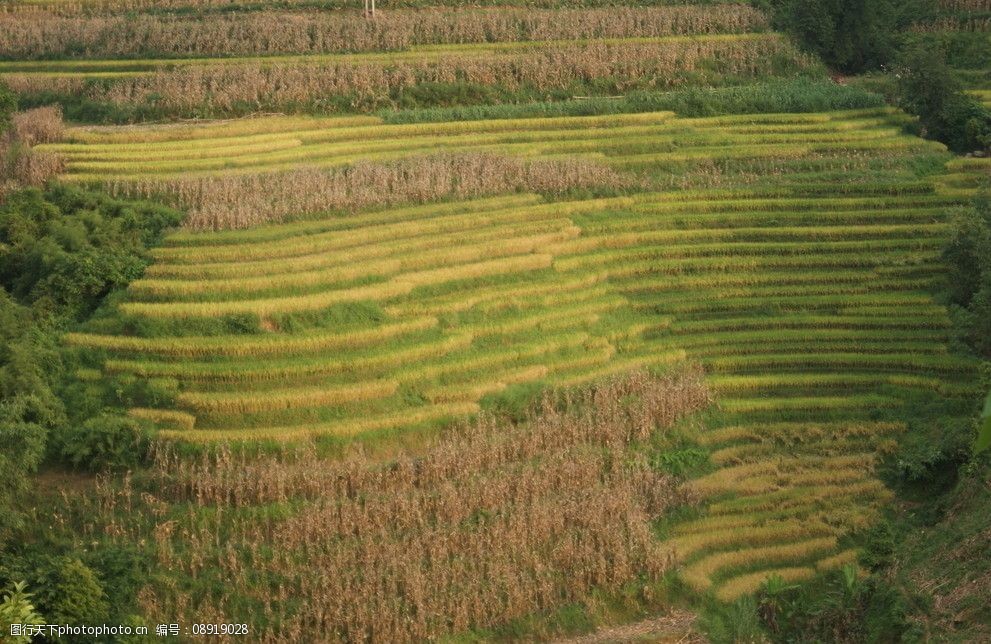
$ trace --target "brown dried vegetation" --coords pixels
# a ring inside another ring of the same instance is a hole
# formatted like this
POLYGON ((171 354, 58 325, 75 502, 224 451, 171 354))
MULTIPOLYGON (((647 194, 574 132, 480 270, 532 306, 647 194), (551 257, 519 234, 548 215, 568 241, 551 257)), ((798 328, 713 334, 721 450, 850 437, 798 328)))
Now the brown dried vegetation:
POLYGON ((450 198, 459 199, 521 191, 560 194, 572 189, 622 189, 634 184, 635 180, 597 163, 579 158, 528 161, 503 155, 479 153, 414 156, 391 162, 358 162, 348 167, 327 169, 305 167, 286 171, 241 175, 226 175, 107 183, 106 188, 114 194, 145 198, 155 197, 188 211, 185 227, 196 230, 216 230, 241 228, 336 210, 354 211, 370 207, 381 207, 403 203, 421 203, 450 198))
POLYGON ((416 45, 641 37, 692 34, 739 33, 767 29, 767 20, 762 13, 743 4, 712 7, 687 6, 632 8, 540 10, 512 8, 461 10, 395 10, 383 12, 374 20, 363 20, 356 12, 288 12, 268 11, 198 16, 128 15, 109 17, 63 17, 51 14, 0 14, 0 56, 13 59, 220 56, 339 53, 402 50, 416 45))
MULTIPOLYGON (((404 455, 385 465, 357 453, 335 462, 319 459, 311 445, 277 456, 247 457, 225 449, 195 462, 167 448, 159 449, 150 488, 167 501, 144 494, 148 512, 119 512, 105 531, 123 540, 154 539, 161 568, 188 584, 208 574, 223 590, 192 600, 187 589, 162 583, 141 593, 143 612, 151 620, 250 621, 243 604, 232 606, 229 597, 249 598, 269 631, 251 633, 259 641, 417 641, 504 622, 535 612, 586 599, 593 589, 615 590, 633 580, 655 580, 672 564, 669 555, 657 546, 649 523, 674 506, 695 501, 676 479, 656 471, 636 444, 707 404, 711 400, 700 369, 688 368, 663 377, 640 372, 567 394, 550 395, 519 425, 488 415, 457 428, 417 455, 404 455), (154 526, 127 523, 156 515, 154 526)), ((105 494, 104 509, 135 501, 131 489, 105 494)))
POLYGON ((99 84, 90 84, 83 78, 9 73, 6 80, 13 90, 24 93, 49 91, 80 94, 90 99, 121 105, 150 105, 169 113, 226 113, 234 111, 298 110, 303 108, 369 110, 394 105, 400 93, 422 84, 459 84, 493 87, 512 92, 528 89, 534 91, 569 90, 584 83, 608 79, 616 92, 677 86, 699 74, 753 77, 776 73, 785 59, 799 68, 814 66, 812 58, 798 53, 788 41, 776 34, 757 37, 664 41, 604 41, 581 44, 557 44, 480 54, 456 53, 430 58, 400 58, 388 62, 338 58, 317 63, 274 64, 238 63, 181 66, 141 75, 109 79, 99 84))
POLYGON ((52 177, 65 171, 65 160, 60 154, 32 149, 32 145, 54 142, 60 140, 64 131, 60 107, 41 107, 16 113, 12 116, 10 127, 0 139, 0 199, 8 192, 23 186, 39 186, 52 177))

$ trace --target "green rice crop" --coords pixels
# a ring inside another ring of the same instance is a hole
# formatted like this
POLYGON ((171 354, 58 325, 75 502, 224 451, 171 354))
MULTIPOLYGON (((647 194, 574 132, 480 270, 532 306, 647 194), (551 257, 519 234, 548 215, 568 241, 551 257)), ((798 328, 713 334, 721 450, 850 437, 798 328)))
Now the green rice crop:
POLYGON ((323 351, 339 348, 351 348, 383 343, 401 336, 436 327, 439 321, 433 317, 423 317, 416 319, 347 332, 329 332, 300 335, 269 334, 260 336, 219 336, 168 338, 146 338, 130 336, 71 333, 65 336, 68 343, 77 346, 112 350, 123 353, 136 353, 178 358, 217 357, 233 358, 255 356, 293 355, 323 351))

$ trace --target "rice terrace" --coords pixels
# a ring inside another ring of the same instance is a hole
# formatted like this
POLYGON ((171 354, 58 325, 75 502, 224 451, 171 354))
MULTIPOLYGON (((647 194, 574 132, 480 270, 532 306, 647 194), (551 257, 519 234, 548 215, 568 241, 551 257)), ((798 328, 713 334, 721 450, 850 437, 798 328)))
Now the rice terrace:
POLYGON ((987 0, 365 0, 0 0, 0 642, 244 641, 249 642, 991 642, 991 3, 987 0))

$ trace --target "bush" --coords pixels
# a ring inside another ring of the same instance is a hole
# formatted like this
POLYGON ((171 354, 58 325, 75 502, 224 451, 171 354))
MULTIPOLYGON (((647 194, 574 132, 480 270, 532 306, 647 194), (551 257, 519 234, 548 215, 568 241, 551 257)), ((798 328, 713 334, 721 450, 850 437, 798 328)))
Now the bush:
POLYGON ((27 487, 28 477, 39 466, 44 452, 47 432, 65 421, 64 407, 51 388, 61 372, 59 357, 53 337, 36 327, 29 310, 15 303, 0 288, 0 482, 0 548, 21 524, 18 500, 27 487))
POLYGON ((58 185, 46 191, 30 189, 11 194, 4 206, 0 207, 0 243, 7 249, 0 259, 0 284, 17 299, 53 315, 79 318, 93 310, 111 290, 123 287, 142 273, 147 262, 145 248, 157 239, 164 229, 180 222, 181 215, 176 211, 149 203, 120 201, 103 194, 58 185))
POLYGON ((56 438, 57 448, 61 457, 75 467, 93 471, 118 470, 133 468, 144 462, 147 456, 151 434, 150 430, 146 424, 136 419, 112 414, 104 414, 87 420, 79 428, 66 428, 56 438))
POLYGON ((99 547, 88 550, 82 557, 85 563, 99 574, 102 579, 114 581, 105 588, 108 601, 115 616, 136 608, 137 594, 147 582, 150 569, 154 558, 135 544, 117 544, 102 542, 99 547))
POLYGON ((859 577, 855 566, 849 565, 841 570, 832 572, 816 582, 806 585, 784 589, 767 587, 761 594, 759 600, 763 606, 774 605, 774 612, 760 611, 765 624, 774 642, 824 642, 847 643, 876 642, 898 642, 912 639, 908 622, 905 600, 895 588, 879 577, 873 576, 863 579, 859 577), (773 613, 773 621, 766 619, 773 613))
POLYGON ((31 601, 32 595, 26 591, 26 582, 16 582, 3 596, 3 600, 0 604, 0 626, 3 630, 1 636, 4 642, 28 643, 32 640, 30 636, 24 635, 16 637, 12 636, 7 639, 10 624, 42 624, 46 621, 36 610, 31 601))
POLYGON ((895 535, 890 522, 882 520, 868 530, 864 546, 859 558, 860 564, 870 571, 879 571, 893 564, 896 546, 895 535))
POLYGON ((713 603, 700 615, 699 626, 712 642, 740 644, 753 644, 766 642, 767 638, 760 619, 760 608, 753 597, 743 597, 733 604, 726 606, 713 603))
POLYGON ((109 606, 104 590, 95 572, 77 558, 69 557, 58 557, 49 559, 48 565, 39 571, 36 595, 39 607, 48 618, 49 623, 74 625, 91 624, 101 624, 108 618, 109 606))

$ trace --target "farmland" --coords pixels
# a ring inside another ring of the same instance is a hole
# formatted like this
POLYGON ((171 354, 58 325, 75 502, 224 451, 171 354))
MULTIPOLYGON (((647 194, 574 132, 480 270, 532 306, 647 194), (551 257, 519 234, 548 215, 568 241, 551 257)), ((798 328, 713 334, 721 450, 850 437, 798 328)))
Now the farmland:
MULTIPOLYGON (((701 616, 676 636, 727 641, 792 641, 789 631, 847 601, 845 613, 807 637, 861 642, 878 622, 882 640, 901 641, 924 609, 875 603, 912 595, 892 562, 913 529, 942 520, 953 486, 985 470, 971 448, 975 407, 987 390, 980 317, 983 228, 991 162, 984 152, 953 155, 926 115, 910 115, 887 95, 892 76, 830 77, 814 46, 776 28, 787 23, 745 3, 482 3, 471 8, 410 1, 383 8, 374 20, 333 1, 292 0, 271 6, 198 0, 86 0, 75 3, 35 0, 6 4, 0 14, 0 74, 22 105, 2 143, 17 183, 44 184, 44 192, 11 188, 0 248, 5 289, 30 311, 4 318, 28 325, 35 358, 15 346, 4 365, 58 365, 51 396, 63 400, 31 507, 69 551, 78 555, 134 621, 246 623, 253 641, 545 640, 687 608, 701 616), (112 587, 137 569, 148 579, 112 587), (79 260, 57 265, 55 247, 79 260), (54 266, 44 280, 22 276, 54 266)), ((987 6, 949 0, 901 33, 907 43, 986 39, 987 6)), ((31 548, 16 550, 0 582, 29 580, 49 614, 58 606, 31 548)), ((979 66, 957 49, 952 72, 972 98, 988 101, 979 66)), ((9 407, 36 424, 45 397, 33 392, 9 407)), ((982 111, 968 103, 967 136, 980 141, 982 111)), ((34 374, 3 386, 40 388, 34 374)), ((28 543, 35 526, 12 531, 28 543)))
POLYGON ((211 176, 279 171, 293 158, 324 167, 407 154, 483 152, 538 160, 576 153, 609 171, 634 174, 640 184, 678 173, 701 186, 571 201, 527 193, 232 230, 176 233, 154 252, 155 261, 117 307, 126 318, 192 325, 194 319, 247 315, 268 332, 243 335, 146 337, 103 333, 73 333, 68 342, 105 353, 104 370, 178 383, 174 405, 188 424, 164 428, 163 435, 192 440, 334 437, 417 426, 472 412, 489 396, 517 383, 575 384, 625 369, 697 360, 708 370, 720 409, 700 438, 719 468, 691 483, 695 492, 714 501, 705 517, 677 526, 667 543, 683 561, 686 584, 730 602, 776 572, 796 581, 857 559, 843 538, 873 521, 890 494, 871 472, 906 425, 875 419, 879 411, 899 408, 910 396, 974 397, 974 362, 950 353, 950 319, 928 292, 937 283, 947 210, 964 204, 972 188, 947 186, 948 171, 920 178, 905 162, 920 155, 943 159, 940 147, 899 133, 900 114, 874 109, 803 115, 774 114, 685 119, 669 113, 401 125, 310 119, 251 121, 252 135, 234 138, 229 125, 170 129, 129 129, 124 143, 94 130, 69 131, 66 142, 49 148, 66 156, 68 181, 170 186, 211 176), (341 317, 360 306, 368 317, 295 333, 284 332, 295 315, 335 307, 341 317), (259 153, 256 141, 292 144, 288 152, 259 153), (863 167, 874 169, 870 182, 856 179, 863 167), (225 149, 223 158, 202 157, 210 149, 225 149), (775 168, 756 179, 753 168, 775 168))

